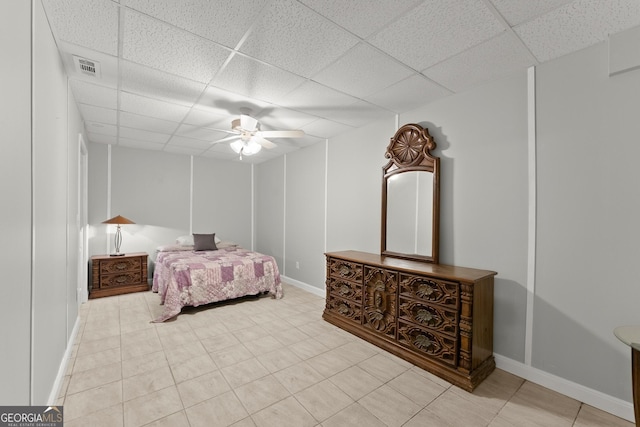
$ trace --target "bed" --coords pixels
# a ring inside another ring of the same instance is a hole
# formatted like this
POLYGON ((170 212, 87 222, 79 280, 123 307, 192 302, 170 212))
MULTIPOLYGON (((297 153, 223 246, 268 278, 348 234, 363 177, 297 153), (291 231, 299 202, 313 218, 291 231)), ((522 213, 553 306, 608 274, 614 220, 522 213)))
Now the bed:
POLYGON ((248 250, 231 243, 218 242, 214 250, 197 250, 195 246, 187 244, 166 245, 158 248, 155 265, 152 290, 160 295, 163 313, 152 322, 162 322, 178 315, 185 306, 196 306, 267 292, 276 299, 282 298, 282 287, 277 263, 273 257, 248 250))

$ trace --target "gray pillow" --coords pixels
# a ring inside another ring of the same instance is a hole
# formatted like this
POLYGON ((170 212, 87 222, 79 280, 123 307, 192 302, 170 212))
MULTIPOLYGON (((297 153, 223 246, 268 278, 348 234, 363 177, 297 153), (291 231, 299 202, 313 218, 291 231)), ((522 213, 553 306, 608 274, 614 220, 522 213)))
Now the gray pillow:
POLYGON ((211 234, 193 234, 194 242, 194 251, 199 251, 218 250, 215 242, 215 233, 211 234))

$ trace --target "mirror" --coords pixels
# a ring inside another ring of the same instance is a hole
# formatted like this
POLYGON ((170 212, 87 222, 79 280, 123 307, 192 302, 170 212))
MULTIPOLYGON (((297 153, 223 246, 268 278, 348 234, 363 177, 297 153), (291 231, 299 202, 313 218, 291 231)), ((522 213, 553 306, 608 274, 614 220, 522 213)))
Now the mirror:
POLYGON ((439 158, 432 156, 429 152, 437 146, 427 129, 415 124, 408 124, 400 128, 392 138, 384 156, 391 160, 383 167, 381 251, 382 255, 434 263, 438 263, 439 231, 439 158))

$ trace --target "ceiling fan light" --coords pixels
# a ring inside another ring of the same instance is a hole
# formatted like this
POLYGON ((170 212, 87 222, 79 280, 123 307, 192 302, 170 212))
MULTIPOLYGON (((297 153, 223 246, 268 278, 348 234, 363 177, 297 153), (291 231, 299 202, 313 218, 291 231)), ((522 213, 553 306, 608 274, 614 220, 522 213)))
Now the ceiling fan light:
POLYGON ((233 150, 235 152, 239 154, 242 152, 243 155, 252 155, 257 153, 261 150, 262 146, 256 142, 251 139, 247 141, 239 140, 233 142, 229 145, 233 150))

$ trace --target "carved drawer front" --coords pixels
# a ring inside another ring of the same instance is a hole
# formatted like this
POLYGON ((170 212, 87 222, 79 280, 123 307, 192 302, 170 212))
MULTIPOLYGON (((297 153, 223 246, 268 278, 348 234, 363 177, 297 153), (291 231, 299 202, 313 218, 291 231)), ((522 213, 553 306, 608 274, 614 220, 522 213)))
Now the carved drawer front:
POLYGON ((120 260, 106 261, 100 262, 100 274, 118 273, 133 270, 139 270, 141 267, 141 257, 133 257, 131 258, 125 258, 120 260))
POLYGON ((343 318, 360 324, 362 317, 362 308, 360 304, 357 304, 352 301, 342 298, 331 296, 326 303, 326 309, 331 312, 335 313, 343 318))
POLYGON ((458 332, 458 312, 435 305, 427 304, 420 300, 407 299, 407 298, 400 296, 399 316, 408 321, 420 326, 429 328, 437 332, 450 335, 455 338, 458 332))
POLYGON ((329 263, 329 275, 332 277, 341 278, 343 279, 361 283, 362 279, 363 270, 361 264, 351 262, 332 258, 329 263))
POLYGON ((456 310, 459 304, 459 284, 455 282, 451 282, 443 280, 406 274, 400 274, 400 282, 401 294, 414 298, 446 306, 456 310))
POLYGON ((342 298, 346 298, 358 303, 358 304, 362 304, 362 287, 360 283, 351 282, 341 279, 335 278, 331 278, 328 282, 330 293, 342 298))
POLYGON ((398 343, 420 353, 427 355, 449 365, 457 366, 458 343, 456 339, 425 329, 403 321, 399 319, 398 324, 398 343))
POLYGON ((140 271, 135 272, 130 272, 119 274, 115 274, 105 275, 100 278, 100 288, 116 287, 120 286, 124 286, 143 282, 140 271))
POLYGON ((397 273, 389 270, 374 268, 366 266, 364 272, 365 276, 364 281, 364 324, 371 329, 395 339, 396 324, 395 326, 396 315, 397 291, 398 287, 397 280, 397 273))

